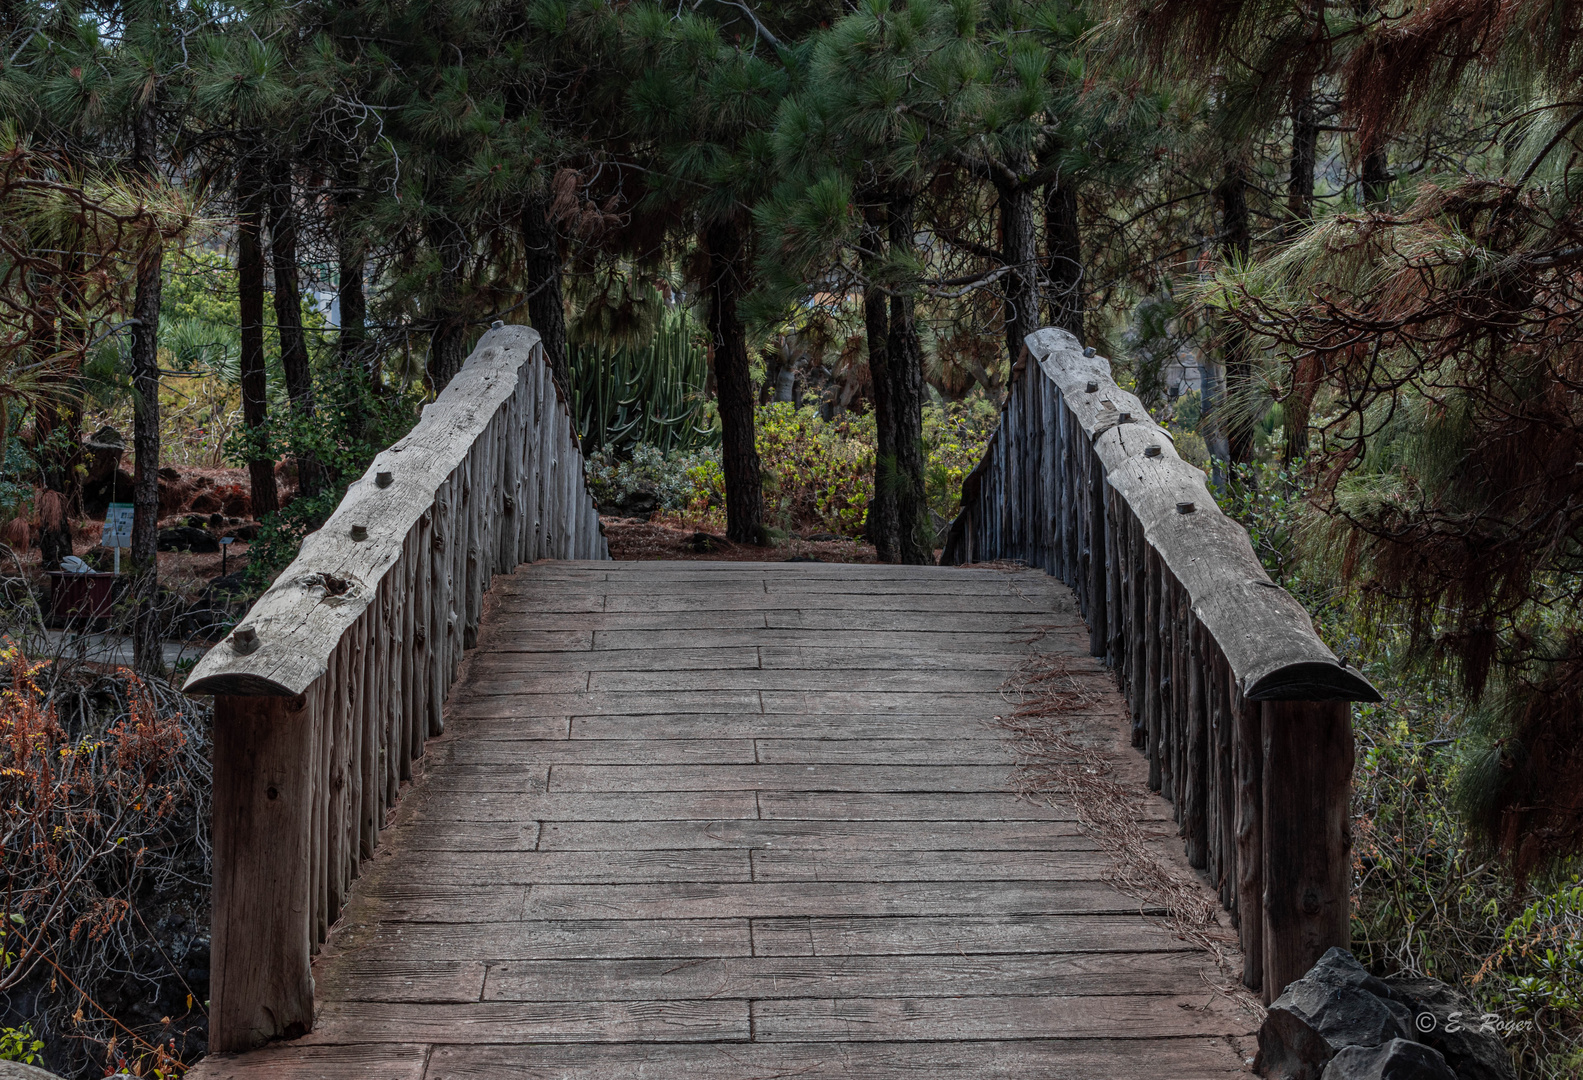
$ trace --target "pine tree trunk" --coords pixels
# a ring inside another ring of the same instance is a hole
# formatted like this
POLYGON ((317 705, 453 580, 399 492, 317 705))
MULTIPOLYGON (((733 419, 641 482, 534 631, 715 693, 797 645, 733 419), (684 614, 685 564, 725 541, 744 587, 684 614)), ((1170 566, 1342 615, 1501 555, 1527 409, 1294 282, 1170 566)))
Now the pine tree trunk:
POLYGON ((1388 202, 1390 188, 1393 178, 1389 172, 1387 153, 1382 145, 1365 153, 1362 165, 1361 182, 1364 204, 1372 208, 1381 207, 1388 202))
MULTIPOLYGON (((291 161, 286 158, 276 158, 271 162, 269 184, 271 265, 274 275, 274 306, 282 367, 284 371, 287 393, 294 413, 301 419, 314 413, 312 380, 305 334, 303 329, 298 258, 298 223, 294 200, 291 161)), ((305 453, 296 458, 299 495, 310 495, 318 492, 321 482, 319 465, 312 455, 305 453)))
MULTIPOLYGON (((906 564, 933 565, 933 527, 929 516, 924 486, 924 456, 921 413, 923 400, 922 351, 916 330, 914 298, 905 286, 892 291, 886 369, 887 392, 895 428, 894 458, 888 482, 893 486, 898 540, 893 561, 906 564)), ((891 253, 911 249, 914 242, 913 205, 911 193, 894 195, 887 210, 891 253)))
POLYGON ((1084 327, 1085 307, 1083 288, 1084 273, 1076 187, 1074 183, 1052 180, 1045 187, 1046 242, 1048 255, 1047 276, 1050 283, 1049 317, 1051 325, 1068 330, 1081 342, 1085 341, 1084 327))
MULTIPOLYGON (((265 270, 262 237, 265 195, 255 151, 244 155, 239 163, 237 182, 238 225, 238 294, 240 343, 239 364, 241 401, 244 424, 254 435, 266 426, 268 418, 264 331, 265 270)), ((273 461, 266 456, 248 458, 252 515, 259 519, 280 509, 273 461)))
POLYGON ((521 225, 524 240, 526 285, 529 292, 527 307, 531 324, 539 332, 546 359, 563 393, 570 394, 570 380, 562 276, 563 271, 558 238, 549 218, 549 201, 546 193, 529 196, 524 206, 521 225))
MULTIPOLYGON (((159 499, 158 478, 160 452, 158 343, 163 249, 156 245, 138 262, 130 354, 134 412, 134 513, 130 552, 132 574, 134 670, 155 676, 163 673, 157 555, 159 499)), ((142 107, 133 118, 133 171, 152 178, 157 134, 152 104, 142 107)))
POLYGON ((1287 236, 1294 235, 1309 224, 1313 216, 1315 174, 1319 123, 1310 80, 1301 90, 1294 102, 1292 117, 1293 132, 1288 193, 1288 213, 1287 236))
POLYGON ((380 373, 372 368, 373 359, 366 342, 366 298, 364 288, 364 266, 366 253, 362 235, 357 226, 354 210, 359 181, 356 160, 349 155, 338 164, 335 218, 338 268, 337 292, 339 360, 342 370, 354 378, 353 384, 359 396, 351 405, 349 415, 353 436, 361 438, 366 425, 362 397, 362 384, 366 383, 370 392, 378 392, 380 373))
POLYGON ((430 240, 439 254, 441 266, 427 368, 428 379, 432 392, 438 395, 458 372, 466 358, 466 321, 461 311, 460 288, 463 264, 466 257, 466 238, 460 226, 443 218, 434 223, 429 230, 430 240))
MULTIPOLYGON (((1034 190, 1029 184, 997 183, 1003 264, 1012 268, 1004 280, 1004 326, 1009 359, 1014 364, 1025 347, 1025 338, 1038 328, 1039 307, 1037 239, 1036 235, 1034 190)), ((1012 155, 1009 166, 1020 177, 1032 172, 1032 163, 1026 154, 1012 155)))
MULTIPOLYGON (((1226 400, 1217 404, 1216 410, 1230 412, 1217 425, 1227 442, 1227 453, 1233 463, 1251 462, 1253 448, 1252 425, 1238 413, 1237 404, 1245 400, 1251 391, 1252 366, 1249 356, 1247 335, 1243 327, 1234 321, 1228 321, 1223 336, 1223 358, 1226 380, 1226 400)), ((1222 257, 1226 262, 1240 265, 1246 261, 1251 247, 1251 228, 1246 199, 1246 178, 1241 164, 1233 164, 1217 191, 1222 217, 1222 257)))
POLYGON ((754 399, 745 330, 738 309, 740 297, 747 289, 747 251, 741 223, 727 219, 710 224, 703 236, 708 255, 707 316, 713 349, 722 431, 722 465, 724 474, 727 520, 727 540, 738 543, 765 544, 760 463, 756 449, 754 425, 754 399))
POLYGON ((867 539, 874 544, 878 558, 885 562, 894 562, 899 544, 895 494, 889 479, 895 459, 896 428, 889 387, 889 348, 890 328, 887 292, 879 277, 885 249, 884 214, 882 207, 872 205, 866 210, 862 236, 863 265, 866 282, 864 293, 864 315, 876 425, 876 456, 873 495, 868 509, 864 532, 867 539))

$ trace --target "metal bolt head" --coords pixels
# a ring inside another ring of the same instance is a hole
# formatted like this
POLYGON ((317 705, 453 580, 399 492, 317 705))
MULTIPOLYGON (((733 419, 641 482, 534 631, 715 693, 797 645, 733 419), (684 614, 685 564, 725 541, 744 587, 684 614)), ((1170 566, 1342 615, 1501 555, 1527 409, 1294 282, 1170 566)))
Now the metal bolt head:
POLYGON ((503 321, 497 319, 492 322, 491 327, 493 329, 498 329, 503 327, 504 325, 503 321))
POLYGON ((391 486, 393 482, 393 473, 389 471, 380 471, 376 473, 376 485, 380 488, 385 488, 391 486))
POLYGON ((1083 350, 1083 356, 1086 358, 1092 358, 1096 353, 1096 349, 1093 347, 1085 347, 1083 350))
POLYGON ((1176 503, 1176 509, 1178 514, 1190 514, 1196 512, 1196 506, 1194 502, 1190 501, 1186 501, 1176 503))
POLYGON ((233 631, 231 643, 233 650, 239 654, 246 655, 256 650, 261 644, 254 628, 250 626, 239 626, 233 631))
POLYGON ((1128 423, 1132 422, 1132 413, 1123 411, 1119 413, 1119 423, 1128 423))
POLYGON ((1144 456, 1151 458, 1160 457, 1162 453, 1162 448, 1158 445, 1152 445, 1145 448, 1143 452, 1144 456))
POLYGON ((366 527, 360 524, 353 524, 350 529, 350 537, 355 541, 366 541, 368 534, 366 527))
POLYGON ((1088 381, 1084 390, 1089 393, 1096 393, 1099 388, 1098 383, 1094 381, 1088 381))

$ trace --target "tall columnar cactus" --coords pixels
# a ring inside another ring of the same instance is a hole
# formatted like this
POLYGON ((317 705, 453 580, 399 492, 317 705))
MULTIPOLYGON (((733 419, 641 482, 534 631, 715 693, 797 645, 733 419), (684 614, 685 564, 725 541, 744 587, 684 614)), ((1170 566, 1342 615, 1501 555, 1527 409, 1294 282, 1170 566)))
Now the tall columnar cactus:
POLYGON ((705 349, 693 336, 691 323, 684 312, 670 312, 650 342, 642 347, 621 346, 613 348, 595 343, 573 345, 569 348, 574 404, 585 454, 604 448, 622 449, 640 443, 655 446, 666 452, 719 444, 719 426, 706 412, 707 359, 705 349))

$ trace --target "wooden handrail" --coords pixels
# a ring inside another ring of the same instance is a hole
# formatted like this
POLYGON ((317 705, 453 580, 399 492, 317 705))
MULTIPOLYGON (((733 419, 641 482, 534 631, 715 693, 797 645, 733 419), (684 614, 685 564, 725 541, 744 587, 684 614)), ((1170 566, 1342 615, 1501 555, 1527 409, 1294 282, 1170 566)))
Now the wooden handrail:
POLYGON ((354 877, 376 846, 381 826, 427 737, 443 731, 442 708, 464 649, 475 645, 483 598, 493 575, 538 558, 605 559, 609 555, 583 477, 582 460, 566 404, 560 397, 534 330, 496 325, 407 435, 382 453, 231 635, 199 661, 184 690, 215 695, 210 1047, 232 1052, 310 1030, 314 1014, 310 959, 340 911, 354 877))
POLYGON ((1150 786, 1172 800, 1191 864, 1204 870, 1238 925, 1244 957, 1243 981, 1269 1001, 1310 967, 1329 946, 1349 944, 1351 862, 1349 806, 1353 751, 1349 702, 1381 700, 1373 685, 1324 646, 1302 606, 1268 577, 1243 529, 1219 511, 1200 470, 1180 459, 1167 431, 1154 422, 1137 398, 1114 384, 1108 360, 1094 355, 1064 330, 1046 328, 1028 336, 996 434, 963 486, 963 509, 950 530, 942 561, 951 564, 1018 558, 1069 584, 1090 627, 1091 651, 1114 669, 1133 716, 1133 740, 1149 758, 1150 786))

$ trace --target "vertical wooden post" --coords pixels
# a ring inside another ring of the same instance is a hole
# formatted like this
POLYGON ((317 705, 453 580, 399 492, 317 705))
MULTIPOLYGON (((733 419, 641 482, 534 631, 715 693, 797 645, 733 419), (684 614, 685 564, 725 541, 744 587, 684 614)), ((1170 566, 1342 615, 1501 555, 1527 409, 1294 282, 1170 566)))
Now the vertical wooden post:
POLYGON ((1161 616, 1162 572, 1158 551, 1148 545, 1145 555, 1145 606, 1146 666, 1144 707, 1146 731, 1145 752, 1148 763, 1148 785, 1151 790, 1160 791, 1162 772, 1160 749, 1162 732, 1162 651, 1165 646, 1161 616))
POLYGON ((1185 642, 1188 649, 1183 733, 1184 739, 1184 776, 1179 799, 1187 857, 1193 868, 1206 868, 1208 856, 1208 805, 1210 794, 1208 775, 1208 718, 1204 655, 1197 620, 1186 603, 1185 642))
POLYGON ((1266 701, 1261 706, 1263 757, 1263 997, 1267 1004, 1304 973, 1330 948, 1350 946, 1351 843, 1349 809, 1354 750, 1349 702, 1266 701))
POLYGON ((1107 606, 1108 570, 1106 528, 1105 469, 1091 446, 1085 449, 1088 467, 1089 500, 1087 545, 1089 556, 1088 611, 1090 627, 1090 654, 1097 657, 1107 656, 1109 649, 1109 631, 1107 606))
POLYGON ((246 1050, 273 1039, 304 1034, 313 1022, 313 985, 310 968, 310 764, 315 731, 305 698, 216 696, 214 715, 212 957, 210 1049, 221 1053, 246 1050))
POLYGON ((1236 783, 1235 834, 1238 921, 1244 961, 1243 983, 1251 990, 1260 991, 1263 985, 1263 784, 1262 711, 1259 703, 1247 701, 1233 691, 1232 699, 1235 775, 1236 783))

